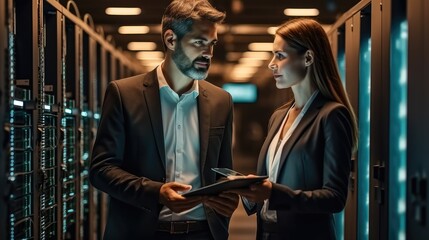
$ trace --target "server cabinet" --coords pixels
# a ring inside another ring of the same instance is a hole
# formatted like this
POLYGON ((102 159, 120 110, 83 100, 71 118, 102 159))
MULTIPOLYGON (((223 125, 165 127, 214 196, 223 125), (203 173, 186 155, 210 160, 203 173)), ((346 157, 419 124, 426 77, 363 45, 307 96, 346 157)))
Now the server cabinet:
MULTIPOLYGON (((93 142, 96 139, 94 134, 97 127, 97 124, 94 116, 97 111, 97 107, 98 103, 97 94, 98 81, 97 72, 98 61, 97 54, 97 45, 95 40, 86 33, 84 31, 83 36, 83 107, 81 116, 82 126, 82 138, 81 155, 82 169, 81 173, 82 189, 82 213, 83 236, 89 237, 91 239, 98 239, 96 230, 98 221, 97 222, 98 214, 96 208, 98 199, 96 190, 90 187, 89 178, 88 174, 90 165, 90 159, 93 142)), ((84 15, 84 21, 93 28, 95 27, 89 14, 84 15)))
MULTIPOLYGON (((94 119, 98 125, 100 117, 101 112, 102 102, 104 98, 105 90, 107 87, 109 77, 107 63, 108 65, 108 54, 105 48, 99 44, 97 44, 97 75, 101 78, 97 82, 97 100, 96 108, 97 110, 94 115, 94 119)), ((98 204, 96 209, 98 213, 97 217, 97 235, 101 237, 103 236, 104 230, 106 225, 107 217, 107 210, 108 198, 107 194, 96 190, 95 198, 96 196, 98 200, 98 204)), ((94 137, 96 134, 96 129, 93 129, 94 137)))
POLYGON ((406 17, 406 0, 397 0, 390 3, 391 20, 390 41, 390 90, 390 113, 389 120, 390 124, 389 135, 389 162, 388 181, 389 185, 388 198, 388 233, 387 238, 393 240, 406 239, 406 208, 407 150, 407 90, 408 84, 407 73, 408 23, 406 17))
MULTIPOLYGON (((359 78, 359 60, 360 38, 360 11, 358 11, 345 21, 344 32, 345 30, 345 87, 348 94, 350 102, 358 118, 359 116, 358 96, 359 94, 358 90, 359 78)), ((346 231, 347 232, 346 237, 348 240, 352 235, 355 239, 356 231, 356 219, 357 211, 356 202, 359 195, 359 186, 357 186, 358 174, 356 156, 352 154, 351 165, 352 170, 351 172, 348 205, 346 213, 349 217, 347 218, 346 231)))
POLYGON ((372 2, 371 31, 371 96, 371 109, 370 113, 371 119, 371 130, 370 141, 371 145, 370 152, 370 164, 371 168, 370 173, 370 226, 369 233, 370 239, 387 239, 388 225, 388 202, 386 197, 389 190, 387 186, 389 157, 389 121, 390 77, 389 72, 390 42, 390 0, 378 0, 372 2))
POLYGON ((429 163, 428 159, 429 153, 428 143, 429 129, 429 112, 426 107, 429 103, 429 84, 428 80, 429 76, 429 49, 428 45, 429 35, 429 30, 427 26, 429 19, 429 2, 425 0, 408 0, 406 6, 408 25, 408 70, 406 75, 408 76, 407 107, 407 154, 407 169, 406 173, 407 179, 406 191, 407 195, 406 214, 407 218, 406 227, 406 235, 407 239, 426 239, 429 234, 429 225, 428 221, 429 213, 429 198, 428 194, 429 190, 428 180, 429 172, 429 163))
POLYGON ((6 171, 7 165, 6 158, 6 154, 7 150, 5 145, 6 141, 7 135, 4 128, 5 126, 5 114, 8 108, 6 105, 7 103, 7 98, 8 86, 6 66, 7 58, 7 29, 6 21, 7 15, 6 9, 7 9, 5 0, 0 0, 0 128, 0 189, 2 189, 2 196, 0 199, 0 239, 6 239, 7 234, 7 205, 6 196, 9 195, 9 186, 7 180, 6 171))
POLYGON ((357 190, 356 215, 356 220, 354 225, 354 229, 356 232, 357 239, 361 240, 369 239, 369 202, 370 180, 369 176, 370 168, 370 134, 371 118, 370 114, 371 104, 371 34, 371 3, 360 11, 360 19, 355 18, 356 21, 360 21, 359 40, 359 48, 358 52, 359 58, 359 78, 358 91, 359 95, 358 104, 358 117, 359 137, 357 163, 357 177, 356 186, 357 190))
MULTIPOLYGON (((342 26, 337 29, 335 29, 334 33, 330 34, 331 36, 331 43, 333 51, 333 54, 337 62, 338 69, 341 80, 344 86, 346 82, 346 77, 345 72, 346 74, 345 43, 345 35, 344 26, 342 26)), ((346 206, 343 211, 334 215, 335 222, 336 226, 336 232, 337 238, 341 240, 345 238, 345 213, 348 207, 346 206)), ((350 205, 348 204, 350 197, 348 197, 346 205, 350 205)))
POLYGON ((61 75, 60 52, 60 43, 61 37, 60 32, 61 20, 57 11, 45 2, 41 2, 38 16, 40 25, 39 34, 42 43, 40 49, 39 57, 40 61, 39 68, 40 73, 39 84, 39 107, 40 120, 38 128, 41 135, 39 152, 40 162, 39 168, 44 178, 40 199, 41 231, 40 237, 46 239, 60 239, 61 234, 61 211, 62 207, 61 196, 61 183, 60 179, 61 173, 61 165, 59 161, 59 144, 58 135, 60 131, 60 118, 59 114, 60 106, 60 88, 58 85, 61 75))
POLYGON ((39 95, 39 74, 38 70, 40 45, 38 33, 39 22, 38 17, 38 1, 8 0, 8 62, 8 78, 9 88, 7 93, 9 109, 6 119, 6 128, 8 132, 7 147, 7 175, 11 188, 7 196, 8 229, 7 234, 12 239, 33 238, 47 232, 40 228, 41 221, 40 210, 40 190, 43 186, 43 177, 38 169, 39 163, 38 151, 39 147, 39 133, 37 127, 39 123, 39 112, 36 106, 39 95))
POLYGON ((343 24, 337 28, 336 31, 337 35, 338 35, 336 39, 337 39, 336 57, 340 77, 344 86, 346 85, 346 47, 345 49, 346 41, 346 36, 345 25, 343 24))
MULTIPOLYGON (((62 45, 64 66, 62 75, 63 95, 63 112, 61 128, 63 133, 62 146, 62 158, 64 167, 63 186, 63 225, 63 239, 79 239, 81 230, 80 221, 80 159, 79 154, 80 148, 80 133, 79 135, 80 120, 81 80, 80 76, 81 72, 81 29, 70 20, 64 17, 62 30, 64 35, 62 45)), ((78 11, 75 7, 74 12, 78 11)), ((69 10, 70 4, 67 5, 69 10)))
POLYGON ((343 24, 345 23, 346 41, 345 53, 346 63, 346 87, 353 105, 358 108, 359 130, 359 147, 355 172, 356 179, 351 178, 351 183, 357 182, 351 201, 356 200, 355 204, 348 204, 346 211, 346 239, 404 239, 406 235, 403 229, 406 222, 405 215, 405 199, 407 173, 406 175, 407 134, 404 127, 407 123, 406 106, 406 70, 404 62, 407 58, 405 49, 407 36, 405 16, 405 1, 376 0, 370 1, 360 1, 356 6, 351 9, 334 24, 335 31, 339 32, 337 61, 340 69, 342 65, 341 46, 340 38, 343 24), (350 80, 358 78, 358 84, 351 85, 350 80))
POLYGON ((349 180, 349 188, 348 197, 345 209, 344 239, 368 239, 368 211, 369 194, 368 190, 369 186, 369 125, 370 73, 370 57, 371 1, 362 1, 343 16, 333 27, 329 32, 334 55, 336 58, 340 75, 358 119, 359 134, 358 153, 352 156, 351 163, 351 172, 349 180))
POLYGON ((57 239, 63 239, 64 231, 63 211, 65 206, 63 202, 63 179, 66 169, 63 163, 62 129, 63 105, 63 95, 62 74, 64 66, 62 59, 62 38, 63 40, 62 25, 63 17, 61 13, 51 5, 49 3, 45 2, 43 13, 44 18, 45 46, 45 65, 44 69, 45 73, 44 83, 44 92, 45 96, 44 109, 46 117, 56 122, 51 127, 54 132, 54 139, 55 143, 54 147, 55 153, 56 175, 56 186, 57 196, 56 196, 58 208, 56 214, 57 219, 56 224, 57 231, 56 236, 57 239))
POLYGON ((3 128, 0 132, 0 188, 3 192, 0 202, 0 239, 100 239, 105 224, 107 197, 89 186, 88 178, 89 158, 100 114, 101 100, 108 81, 108 74, 119 76, 117 70, 121 67, 123 72, 129 68, 138 68, 94 30, 92 22, 88 22, 89 16, 81 20, 76 4, 72 2, 49 0, 0 0, 0 124, 3 128), (107 62, 116 66, 114 71, 107 67, 107 62))

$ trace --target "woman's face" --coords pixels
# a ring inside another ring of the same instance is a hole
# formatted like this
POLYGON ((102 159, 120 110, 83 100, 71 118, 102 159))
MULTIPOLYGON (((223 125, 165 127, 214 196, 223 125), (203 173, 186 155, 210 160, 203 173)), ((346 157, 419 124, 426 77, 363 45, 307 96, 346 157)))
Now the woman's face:
POLYGON ((274 78, 276 82, 276 86, 280 89, 289 88, 300 83, 304 79, 306 71, 305 63, 305 59, 303 54, 298 54, 296 50, 288 46, 285 40, 280 36, 276 34, 273 44, 273 57, 271 61, 268 66, 272 70, 274 78))

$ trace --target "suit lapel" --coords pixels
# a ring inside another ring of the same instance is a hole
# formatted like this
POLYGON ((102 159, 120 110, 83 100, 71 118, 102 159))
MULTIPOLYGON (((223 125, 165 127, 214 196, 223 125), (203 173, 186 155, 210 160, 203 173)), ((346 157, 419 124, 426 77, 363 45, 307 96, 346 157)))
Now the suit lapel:
POLYGON ((280 110, 283 112, 279 113, 279 117, 275 118, 273 121, 272 126, 270 126, 269 131, 262 147, 261 150, 258 162, 257 171, 258 175, 267 175, 266 164, 266 158, 269 146, 276 133, 277 133, 280 127, 282 122, 284 119, 289 108, 287 108, 280 110))
POLYGON ((157 77, 156 73, 156 69, 147 74, 143 80, 143 91, 146 102, 155 139, 159 154, 160 155, 162 164, 165 171, 165 153, 164 138, 162 121, 162 117, 160 99, 159 86, 157 77))
POLYGON ((291 150, 297 141, 310 124, 312 123, 314 119, 318 114, 320 110, 320 108, 324 105, 325 101, 321 94, 322 93, 319 93, 314 100, 303 117, 298 125, 290 137, 285 144, 283 148, 281 158, 280 157, 279 170, 277 175, 277 179, 280 175, 281 177, 281 172, 287 158, 291 150))
POLYGON ((201 80, 199 83, 199 87, 198 106, 199 119, 200 151, 200 169, 202 173, 203 171, 206 160, 208 144, 210 127, 210 108, 207 90, 206 90, 203 85, 201 80))

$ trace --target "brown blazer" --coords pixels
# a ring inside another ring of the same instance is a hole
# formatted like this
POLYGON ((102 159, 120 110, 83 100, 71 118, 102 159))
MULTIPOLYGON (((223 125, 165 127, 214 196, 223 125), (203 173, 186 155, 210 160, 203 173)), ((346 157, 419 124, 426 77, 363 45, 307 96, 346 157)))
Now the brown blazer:
MULTIPOLYGON (((273 185, 269 208, 277 211, 277 227, 283 239, 336 239, 333 213, 339 212, 344 208, 347 196, 352 147, 352 131, 351 118, 348 111, 343 105, 328 100, 319 92, 317 96, 284 147, 282 152, 277 179, 273 185)), ((269 129, 268 134, 260 152, 257 171, 258 175, 266 175, 266 157, 270 142, 278 131, 290 106, 283 106, 274 112, 269 122, 269 129)), ((260 210, 262 205, 252 210, 258 212, 258 229, 257 238, 261 240, 261 225, 260 210)), ((247 209, 250 214, 252 209, 247 209)))
MULTIPOLYGON (((110 195, 107 223, 103 239, 153 239, 157 226, 159 213, 162 207, 159 201, 159 191, 166 178, 165 173, 165 152, 158 80, 155 69, 149 73, 111 82, 107 89, 104 101, 99 128, 93 149, 90 173, 90 180, 93 186, 110 195)), ((203 186, 216 182, 216 174, 211 171, 211 167, 232 167, 232 153, 231 149, 233 108, 231 96, 221 89, 205 81, 199 81, 198 109, 200 129, 200 171, 203 186)), ((209 208, 205 207, 206 216, 214 239, 227 239, 229 219, 218 214, 209 208)))

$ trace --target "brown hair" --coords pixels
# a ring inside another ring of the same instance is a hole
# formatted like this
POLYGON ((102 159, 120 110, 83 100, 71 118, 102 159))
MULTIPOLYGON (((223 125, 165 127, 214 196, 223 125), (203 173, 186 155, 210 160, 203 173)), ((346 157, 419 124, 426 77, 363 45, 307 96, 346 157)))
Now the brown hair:
POLYGON ((191 31, 194 21, 198 21, 205 20, 215 23, 221 23, 225 18, 225 13, 221 12, 217 10, 206 0, 173 0, 166 9, 162 18, 162 39, 165 47, 164 39, 163 36, 166 30, 170 29, 176 34, 179 40, 187 33, 191 31))
POLYGON ((310 78, 323 96, 333 101, 343 104, 348 110, 350 112, 353 130, 353 141, 354 151, 357 147, 358 137, 358 130, 356 118, 353 108, 350 103, 348 96, 342 84, 329 42, 328 37, 322 26, 317 21, 310 19, 301 18, 291 20, 283 24, 277 29, 276 34, 283 38, 291 48, 302 54, 309 50, 313 51, 314 55, 314 59, 313 63, 309 69, 310 73, 310 78))

